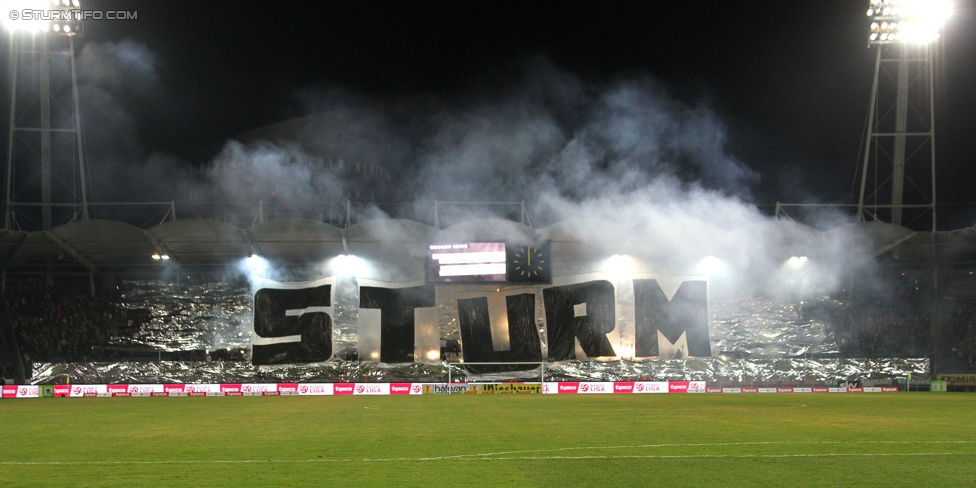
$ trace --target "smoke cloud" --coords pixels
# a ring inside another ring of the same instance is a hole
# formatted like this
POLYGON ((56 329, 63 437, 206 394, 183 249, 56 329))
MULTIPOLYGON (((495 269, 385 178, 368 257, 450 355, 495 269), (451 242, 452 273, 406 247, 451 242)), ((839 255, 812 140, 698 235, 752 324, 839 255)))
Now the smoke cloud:
POLYGON ((173 174, 178 174, 181 163, 178 159, 152 151, 154 136, 153 121, 168 120, 170 112, 167 102, 169 96, 158 74, 156 57, 146 46, 132 41, 114 42, 86 42, 77 55, 77 67, 86 155, 91 172, 93 197, 96 201, 169 200, 172 193, 173 174))
MULTIPOLYGON (((449 97, 424 95, 389 103, 343 88, 324 85, 298 91, 296 98, 308 114, 326 113, 333 124, 295 122, 293 133, 228 142, 216 158, 188 177, 184 162, 158 154, 142 155, 141 135, 130 113, 160 106, 165 98, 152 55, 144 46, 126 42, 86 45, 79 58, 84 86, 86 135, 100 169, 108 168, 114 188, 143 186, 172 191, 165 199, 186 197, 237 204, 236 212, 254 216, 258 198, 296 207, 319 204, 337 205, 354 196, 354 183, 335 172, 315 171, 317 157, 330 163, 361 161, 386 169, 393 177, 369 183, 373 201, 405 202, 429 209, 433 201, 526 202, 535 228, 570 219, 612 222, 628 234, 619 237, 646 261, 660 264, 652 272, 688 273, 670 264, 715 255, 744 277, 780 275, 784 257, 777 254, 783 242, 801 242, 822 255, 816 277, 800 280, 812 289, 837 288, 849 267, 869 261, 869 251, 856 240, 825 242, 801 227, 776 225, 751 202, 762 176, 729 151, 729 129, 704 100, 689 104, 672 98, 666 85, 648 76, 636 75, 591 83, 538 57, 525 61, 517 75, 500 81, 484 80, 449 97), (359 147, 352 153, 326 154, 334 148, 359 147), (337 137, 356 144, 333 145, 337 137)), ((475 207, 455 212, 448 224, 466 219, 510 216, 510 212, 493 207, 475 207)), ((359 205, 354 221, 405 215, 389 205, 359 205)), ((592 229, 580 225, 580 240, 593 240, 592 229)), ((248 227, 251 217, 234 223, 248 227)))

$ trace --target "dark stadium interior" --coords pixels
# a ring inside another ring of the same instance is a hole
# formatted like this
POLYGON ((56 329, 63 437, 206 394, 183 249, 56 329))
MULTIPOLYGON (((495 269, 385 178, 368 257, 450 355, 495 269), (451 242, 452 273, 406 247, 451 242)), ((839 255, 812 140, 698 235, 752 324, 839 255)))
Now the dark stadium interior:
MULTIPOLYGON (((13 32, 5 40, 0 102, 8 152, 0 255, 0 376, 17 384, 86 381, 381 381, 497 377, 569 380, 691 379, 741 385, 900 381, 902 377, 976 373, 976 207, 971 190, 976 36, 974 8, 964 1, 923 49, 924 67, 906 53, 897 76, 874 66, 895 48, 874 38, 862 5, 843 1, 812 2, 801 17, 789 2, 756 6, 608 2, 364 3, 320 2, 304 14, 235 2, 134 2, 125 5, 138 19, 85 22, 84 35, 13 32), (483 262, 435 246, 486 244, 505 250, 483 262), (900 91, 877 86, 898 77, 924 82, 900 91), (897 110, 879 108, 885 98, 899 97, 897 110), (234 22, 213 22, 233 9, 234 22)), ((115 8, 119 2, 93 0, 88 8, 115 8)))

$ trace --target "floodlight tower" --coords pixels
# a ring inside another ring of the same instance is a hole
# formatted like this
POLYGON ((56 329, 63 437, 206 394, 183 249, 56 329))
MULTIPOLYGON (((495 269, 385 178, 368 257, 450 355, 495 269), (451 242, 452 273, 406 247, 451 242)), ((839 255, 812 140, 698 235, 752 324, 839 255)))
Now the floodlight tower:
POLYGON ((868 47, 877 51, 862 168, 857 220, 882 220, 886 215, 895 225, 910 225, 930 213, 933 233, 936 229, 936 217, 934 65, 941 43, 942 29, 952 10, 951 0, 871 0, 867 12, 870 24, 868 47))
POLYGON ((3 3, 2 22, 9 33, 10 87, 10 107, 3 225, 5 229, 21 228, 20 216, 24 226, 49 230, 54 225, 79 219, 88 220, 88 193, 75 60, 74 37, 82 32, 80 0, 10 0, 3 3))

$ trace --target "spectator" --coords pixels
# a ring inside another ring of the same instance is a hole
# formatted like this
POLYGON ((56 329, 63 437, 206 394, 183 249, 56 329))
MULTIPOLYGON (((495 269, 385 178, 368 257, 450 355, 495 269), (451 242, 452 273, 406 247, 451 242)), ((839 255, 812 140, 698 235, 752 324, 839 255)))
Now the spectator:
POLYGON ((23 355, 25 381, 29 383, 33 376, 33 362, 29 354, 25 352, 23 355))

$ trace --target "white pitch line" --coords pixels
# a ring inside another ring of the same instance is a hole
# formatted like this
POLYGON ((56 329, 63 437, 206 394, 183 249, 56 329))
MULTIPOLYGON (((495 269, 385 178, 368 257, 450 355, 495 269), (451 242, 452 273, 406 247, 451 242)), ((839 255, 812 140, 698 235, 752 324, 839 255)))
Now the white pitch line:
POLYGON ((0 461, 0 466, 28 466, 32 465, 47 466, 96 465, 162 465, 195 464, 322 463, 385 462, 483 461, 504 460, 571 460, 600 459, 692 459, 715 458, 769 458, 836 457, 872 457, 956 455, 976 455, 976 452, 928 452, 906 453, 822 453, 800 454, 749 454, 737 455, 733 454, 641 455, 634 454, 618 455, 591 455, 569 456, 562 455, 544 456, 511 456, 519 454, 584 450, 630 449, 676 447, 717 447, 771 445, 953 445, 975 444, 976 441, 857 441, 853 442, 833 441, 818 441, 800 442, 778 441, 721 443, 676 443, 612 446, 568 447, 548 449, 527 450, 429 457, 378 458, 344 459, 268 460, 253 459, 249 460, 176 460, 154 461, 0 461))
POLYGON ((976 441, 858 441, 854 442, 840 441, 809 441, 805 442, 785 441, 758 441, 753 442, 705 443, 672 443, 614 446, 567 447, 544 449, 505 451, 475 454, 464 454, 442 457, 446 459, 459 458, 484 457, 515 454, 585 450, 635 449, 671 447, 717 447, 771 445, 827 445, 850 444, 972 444, 976 441))
POLYGON ((438 411, 453 411, 448 409, 437 409, 415 408, 390 408, 382 407, 364 406, 363 408, 367 410, 382 411, 408 411, 415 412, 438 411))
POLYGON ((282 464, 384 462, 489 461, 564 460, 584 460, 599 459, 603 460, 622 459, 712 459, 720 458, 741 459, 812 458, 843 457, 912 457, 962 455, 976 455, 976 452, 967 453, 953 452, 919 452, 915 453, 823 453, 801 454, 746 454, 742 455, 704 454, 678 455, 621 455, 599 456, 541 456, 519 457, 486 457, 457 459, 452 457, 408 458, 321 459, 291 460, 180 460, 158 461, 82 461, 20 462, 12 461, 0 462, 4 466, 40 466, 147 465, 214 464, 282 464))

